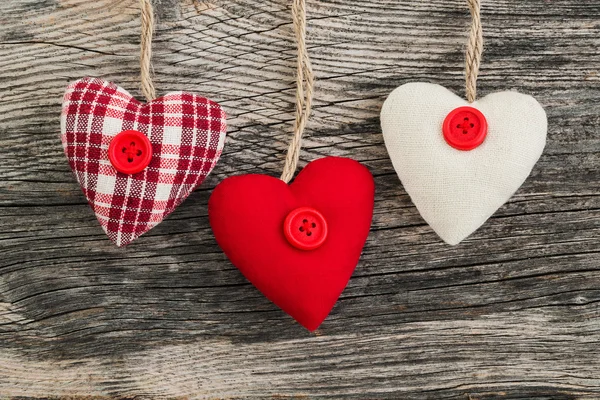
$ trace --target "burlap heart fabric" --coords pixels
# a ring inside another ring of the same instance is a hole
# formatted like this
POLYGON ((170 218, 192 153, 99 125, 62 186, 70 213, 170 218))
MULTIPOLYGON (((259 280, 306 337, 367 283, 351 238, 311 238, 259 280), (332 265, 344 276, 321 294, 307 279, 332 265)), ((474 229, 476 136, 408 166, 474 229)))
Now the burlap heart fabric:
POLYGON ((547 131, 547 120, 545 112, 541 106, 533 97, 515 92, 501 92, 491 94, 470 104, 444 87, 427 83, 417 82, 403 85, 392 92, 382 107, 381 119, 384 141, 394 167, 404 187, 424 219, 447 244, 456 245, 476 230, 517 191, 529 175, 544 149, 547 131), (469 151, 462 151, 449 145, 444 137, 443 126, 446 117, 454 108, 470 106, 480 111, 485 117, 489 126, 487 135, 482 143, 469 151))

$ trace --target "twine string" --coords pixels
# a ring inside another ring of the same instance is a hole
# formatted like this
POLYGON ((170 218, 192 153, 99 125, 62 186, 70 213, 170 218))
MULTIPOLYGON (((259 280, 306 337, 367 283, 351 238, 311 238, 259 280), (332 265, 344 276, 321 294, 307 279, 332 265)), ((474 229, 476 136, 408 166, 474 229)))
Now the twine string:
POLYGON ((288 148, 282 175, 280 179, 287 183, 293 178, 299 159, 300 151, 302 143, 302 138, 311 110, 313 94, 314 77, 306 46, 306 7, 305 0, 293 0, 292 9, 293 23, 297 48, 296 97, 296 113, 293 130, 293 137, 288 148))
POLYGON ((480 12, 480 0, 467 0, 471 14, 472 20, 466 53, 466 96, 469 103, 475 102, 477 91, 477 81, 483 49, 483 36, 480 12))
POLYGON ((148 102, 153 101, 156 97, 156 93, 152 78, 152 67, 151 63, 152 51, 152 41, 154 26, 154 10, 150 0, 139 0, 141 11, 141 31, 140 54, 140 69, 141 89, 143 94, 148 102))

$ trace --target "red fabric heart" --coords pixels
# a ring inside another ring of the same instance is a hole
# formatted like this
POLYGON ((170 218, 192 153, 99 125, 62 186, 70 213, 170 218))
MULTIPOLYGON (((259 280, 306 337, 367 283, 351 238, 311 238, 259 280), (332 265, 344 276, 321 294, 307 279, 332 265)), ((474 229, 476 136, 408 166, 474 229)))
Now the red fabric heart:
POLYGON ((209 201, 209 218, 216 240, 232 263, 241 271, 243 275, 269 299, 310 331, 315 330, 327 316, 345 287, 356 266, 370 229, 374 202, 374 181, 368 169, 350 158, 326 157, 310 163, 300 172, 294 182, 288 185, 279 179, 263 175, 244 175, 227 178, 216 187, 209 201), (327 222, 328 234, 324 243, 315 250, 300 250, 290 244, 284 233, 284 221, 289 213, 300 207, 311 207, 319 211, 327 222))
POLYGON ((168 215, 197 187, 201 184, 219 159, 224 143, 226 128, 225 113, 217 103, 199 96, 183 92, 171 93, 145 104, 139 102, 123 89, 112 83, 93 78, 84 78, 70 84, 65 93, 61 117, 61 138, 68 161, 88 201, 109 238, 118 246, 126 245, 158 224, 168 215), (143 171, 129 175, 116 170, 109 160, 108 151, 112 139, 121 132, 128 130, 137 130, 149 138, 153 155, 148 165, 143 171))

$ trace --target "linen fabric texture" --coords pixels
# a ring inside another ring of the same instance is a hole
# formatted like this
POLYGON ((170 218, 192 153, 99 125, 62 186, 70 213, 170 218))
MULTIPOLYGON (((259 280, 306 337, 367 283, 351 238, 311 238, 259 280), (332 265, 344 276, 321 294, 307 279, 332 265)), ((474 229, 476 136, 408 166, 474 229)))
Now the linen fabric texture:
POLYGON ((145 104, 139 102, 123 89, 112 83, 96 78, 83 78, 68 85, 64 97, 61 118, 61 140, 70 166, 101 226, 111 240, 118 246, 126 245, 161 222, 168 215, 196 188, 202 183, 218 161, 224 145, 226 126, 225 113, 217 103, 200 96, 184 92, 173 92, 145 104), (135 130, 147 135, 152 147, 152 157, 148 166, 142 171, 131 175, 118 172, 108 159, 108 148, 112 138, 124 130, 135 130))
POLYGON ((209 201, 209 220, 218 244, 230 260, 254 286, 269 299, 310 331, 315 330, 328 315, 347 284, 357 264, 370 229, 374 202, 374 182, 371 174, 366 167, 351 159, 336 157, 327 157, 309 163, 289 185, 278 178, 255 174, 228 177, 216 187, 209 201), (321 213, 327 222, 328 234, 323 244, 314 250, 300 250, 288 242, 284 233, 284 221, 289 213, 300 207, 312 207, 321 213))
POLYGON ((547 129, 547 117, 541 105, 531 96, 509 91, 491 94, 471 104, 440 85, 419 82, 406 84, 395 89, 386 100, 381 110, 381 123, 385 144, 394 167, 404 187, 423 218, 444 241, 451 245, 456 245, 476 230, 500 207, 513 195, 526 179, 545 148, 547 129), (452 110, 462 106, 471 106, 482 112, 488 123, 487 136, 481 145, 469 151, 458 150, 447 144, 443 136, 442 125, 445 118, 452 110))

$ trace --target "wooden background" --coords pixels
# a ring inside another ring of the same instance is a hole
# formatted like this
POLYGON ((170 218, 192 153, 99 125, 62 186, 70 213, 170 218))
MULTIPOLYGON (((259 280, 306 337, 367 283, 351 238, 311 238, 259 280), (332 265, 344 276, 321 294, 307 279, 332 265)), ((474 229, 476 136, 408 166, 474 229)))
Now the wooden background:
POLYGON ((525 184, 481 229, 457 247, 446 246, 420 218, 393 170, 384 148, 378 117, 382 102, 393 88, 410 81, 436 82, 462 94, 465 44, 470 17, 464 0, 308 0, 309 45, 317 79, 315 105, 301 158, 304 163, 328 154, 352 157, 367 165, 375 176, 377 191, 373 227, 357 269, 332 313, 316 333, 307 332, 254 289, 221 253, 208 227, 207 202, 212 189, 222 178, 247 171, 279 176, 293 118, 295 52, 288 0, 158 0, 154 64, 159 94, 182 89, 198 92, 221 103, 229 114, 229 134, 222 159, 206 182, 162 224, 126 248, 115 248, 104 235, 70 171, 59 140, 59 114, 63 90, 68 82, 87 75, 110 79, 140 97, 138 75, 139 13, 136 0, 3 0, 0 11, 0 398, 90 397, 155 398, 245 398, 550 399, 600 399, 600 0, 483 0, 483 21, 486 46, 479 84, 480 95, 511 88, 535 96, 549 113, 548 147, 525 184))

